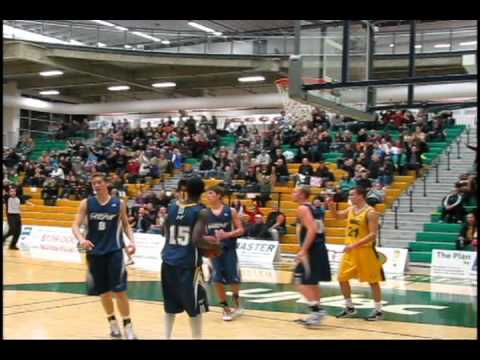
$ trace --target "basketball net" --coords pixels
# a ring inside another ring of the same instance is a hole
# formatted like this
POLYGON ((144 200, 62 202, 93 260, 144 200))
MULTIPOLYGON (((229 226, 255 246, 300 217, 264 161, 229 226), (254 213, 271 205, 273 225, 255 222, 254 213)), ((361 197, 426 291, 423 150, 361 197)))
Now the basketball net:
MULTIPOLYGON (((289 78, 284 78, 274 81, 278 91, 281 96, 284 110, 287 116, 292 123, 301 123, 309 121, 312 121, 312 113, 316 108, 313 106, 296 101, 289 97, 288 88, 289 82, 289 78)), ((326 79, 304 79, 304 83, 313 84, 322 84, 328 82, 326 79)))

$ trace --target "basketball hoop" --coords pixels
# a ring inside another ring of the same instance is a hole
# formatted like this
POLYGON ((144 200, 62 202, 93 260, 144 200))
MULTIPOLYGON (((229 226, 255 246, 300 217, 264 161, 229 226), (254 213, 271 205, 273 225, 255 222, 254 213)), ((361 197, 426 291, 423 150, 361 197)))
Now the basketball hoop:
MULTIPOLYGON (((292 99, 289 96, 288 90, 289 80, 288 78, 282 78, 275 81, 275 84, 279 93, 282 97, 283 107, 287 117, 295 123, 299 122, 312 121, 312 113, 315 109, 315 107, 292 99)), ((326 78, 321 79, 309 78, 303 78, 304 84, 323 84, 331 81, 326 78)))

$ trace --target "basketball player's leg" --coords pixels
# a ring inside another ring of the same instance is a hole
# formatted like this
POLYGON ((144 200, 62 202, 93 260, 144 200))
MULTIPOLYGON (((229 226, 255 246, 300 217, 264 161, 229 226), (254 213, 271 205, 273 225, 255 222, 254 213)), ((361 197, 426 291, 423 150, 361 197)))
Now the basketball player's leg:
POLYGON ((371 283, 369 284, 371 288, 372 292, 372 295, 375 302, 381 302, 381 288, 379 283, 377 282, 375 283, 371 283))
POLYGON ((212 281, 214 285, 217 296, 223 309, 222 316, 224 321, 231 321, 232 317, 231 315, 232 311, 228 305, 225 286, 226 281, 225 274, 225 265, 226 261, 225 256, 225 252, 221 253, 223 254, 212 259, 213 270, 212 281))
POLYGON ((180 278, 180 294, 183 307, 189 316, 190 325, 193 339, 202 339, 202 312, 209 312, 207 293, 201 282, 201 268, 199 268, 183 269, 180 278))
POLYGON ((128 297, 126 290, 122 292, 116 292, 115 295, 117 306, 122 318, 130 318, 130 309, 128 297))
POLYGON ((294 276, 295 282, 299 291, 307 301, 310 311, 310 313, 308 317, 304 319, 299 319, 295 321, 309 327, 314 327, 320 325, 321 321, 326 313, 320 306, 320 288, 318 284, 320 280, 320 275, 317 268, 312 267, 310 263, 306 263, 307 271, 305 268, 305 264, 300 263, 295 267, 294 276))
POLYGON ((121 250, 108 255, 109 263, 109 287, 115 295, 117 307, 122 317, 124 330, 125 338, 132 340, 137 338, 133 330, 130 314, 129 302, 127 292, 127 274, 123 251, 121 250))
POLYGON ((220 301, 220 303, 227 303, 226 291, 225 286, 223 283, 219 282, 215 282, 214 284, 216 292, 217 295, 220 301))
POLYGON ((110 291, 100 294, 101 303, 106 315, 108 322, 110 326, 110 336, 115 339, 121 339, 122 335, 121 336, 121 331, 116 318, 115 315, 113 297, 113 293, 110 291))
POLYGON ((371 288, 372 294, 374 301, 374 309, 371 314, 367 316, 366 320, 373 321, 379 320, 383 319, 383 314, 381 300, 381 290, 380 283, 378 282, 373 282, 369 284, 371 288))
POLYGON ((375 250, 371 248, 366 248, 364 249, 358 249, 359 253, 358 260, 358 279, 363 282, 368 282, 370 286, 375 304, 374 310, 371 313, 366 319, 373 321, 383 319, 383 314, 381 304, 381 294, 380 281, 384 281, 385 279, 381 263, 375 250))
POLYGON ((349 280, 358 276, 358 266, 355 260, 355 257, 351 253, 352 251, 343 255, 339 268, 338 273, 337 279, 339 283, 342 294, 345 300, 345 308, 335 317, 340 318, 347 317, 357 314, 351 298, 351 289, 350 285, 349 280))
POLYGON ((164 319, 164 331, 166 339, 171 339, 176 314, 181 313, 183 309, 178 296, 178 292, 180 280, 177 273, 176 268, 162 261, 161 270, 161 283, 164 302, 164 310, 165 314, 164 319))
POLYGON ((351 298, 351 287, 349 281, 340 281, 339 283, 342 295, 343 295, 345 299, 347 299, 351 298))
POLYGON ((110 291, 107 292, 100 295, 101 302, 104 310, 108 317, 109 316, 114 314, 114 312, 113 293, 110 291))
POLYGON ((231 289, 233 294, 234 303, 235 305, 234 316, 238 316, 243 314, 243 310, 241 306, 240 298, 241 274, 236 250, 237 249, 233 248, 228 250, 225 254, 225 267, 224 271, 225 279, 227 283, 231 289))
POLYGON ((108 261, 107 256, 98 256, 87 254, 86 258, 88 270, 87 271, 87 294, 90 295, 99 296, 101 303, 106 315, 110 328, 110 336, 116 339, 120 339, 122 335, 115 316, 112 290, 107 281, 108 275, 108 261))
POLYGON ((234 302, 237 309, 241 307, 240 300, 240 296, 239 294, 241 285, 239 284, 241 283, 233 283, 229 285, 232 291, 233 295, 234 302))

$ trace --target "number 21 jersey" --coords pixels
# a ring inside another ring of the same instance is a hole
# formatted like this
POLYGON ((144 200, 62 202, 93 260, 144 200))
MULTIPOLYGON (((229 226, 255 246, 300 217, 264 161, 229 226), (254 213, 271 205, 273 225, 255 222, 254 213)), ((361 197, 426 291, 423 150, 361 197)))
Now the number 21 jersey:
MULTIPOLYGON (((352 206, 348 211, 347 224, 347 231, 345 240, 345 244, 349 245, 357 242, 369 234, 368 219, 367 217, 369 212, 374 210, 371 206, 366 206, 359 214, 355 214, 352 206)), ((361 247, 369 247, 374 246, 375 242, 362 245, 361 247)))

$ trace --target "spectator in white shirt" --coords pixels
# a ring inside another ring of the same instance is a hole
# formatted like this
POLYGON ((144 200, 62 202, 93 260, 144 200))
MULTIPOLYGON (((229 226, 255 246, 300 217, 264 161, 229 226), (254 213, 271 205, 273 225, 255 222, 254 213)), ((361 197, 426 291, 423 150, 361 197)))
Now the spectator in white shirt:
POLYGON ((256 163, 259 165, 268 165, 271 163, 271 159, 270 156, 266 150, 262 150, 262 151, 256 158, 256 163))

